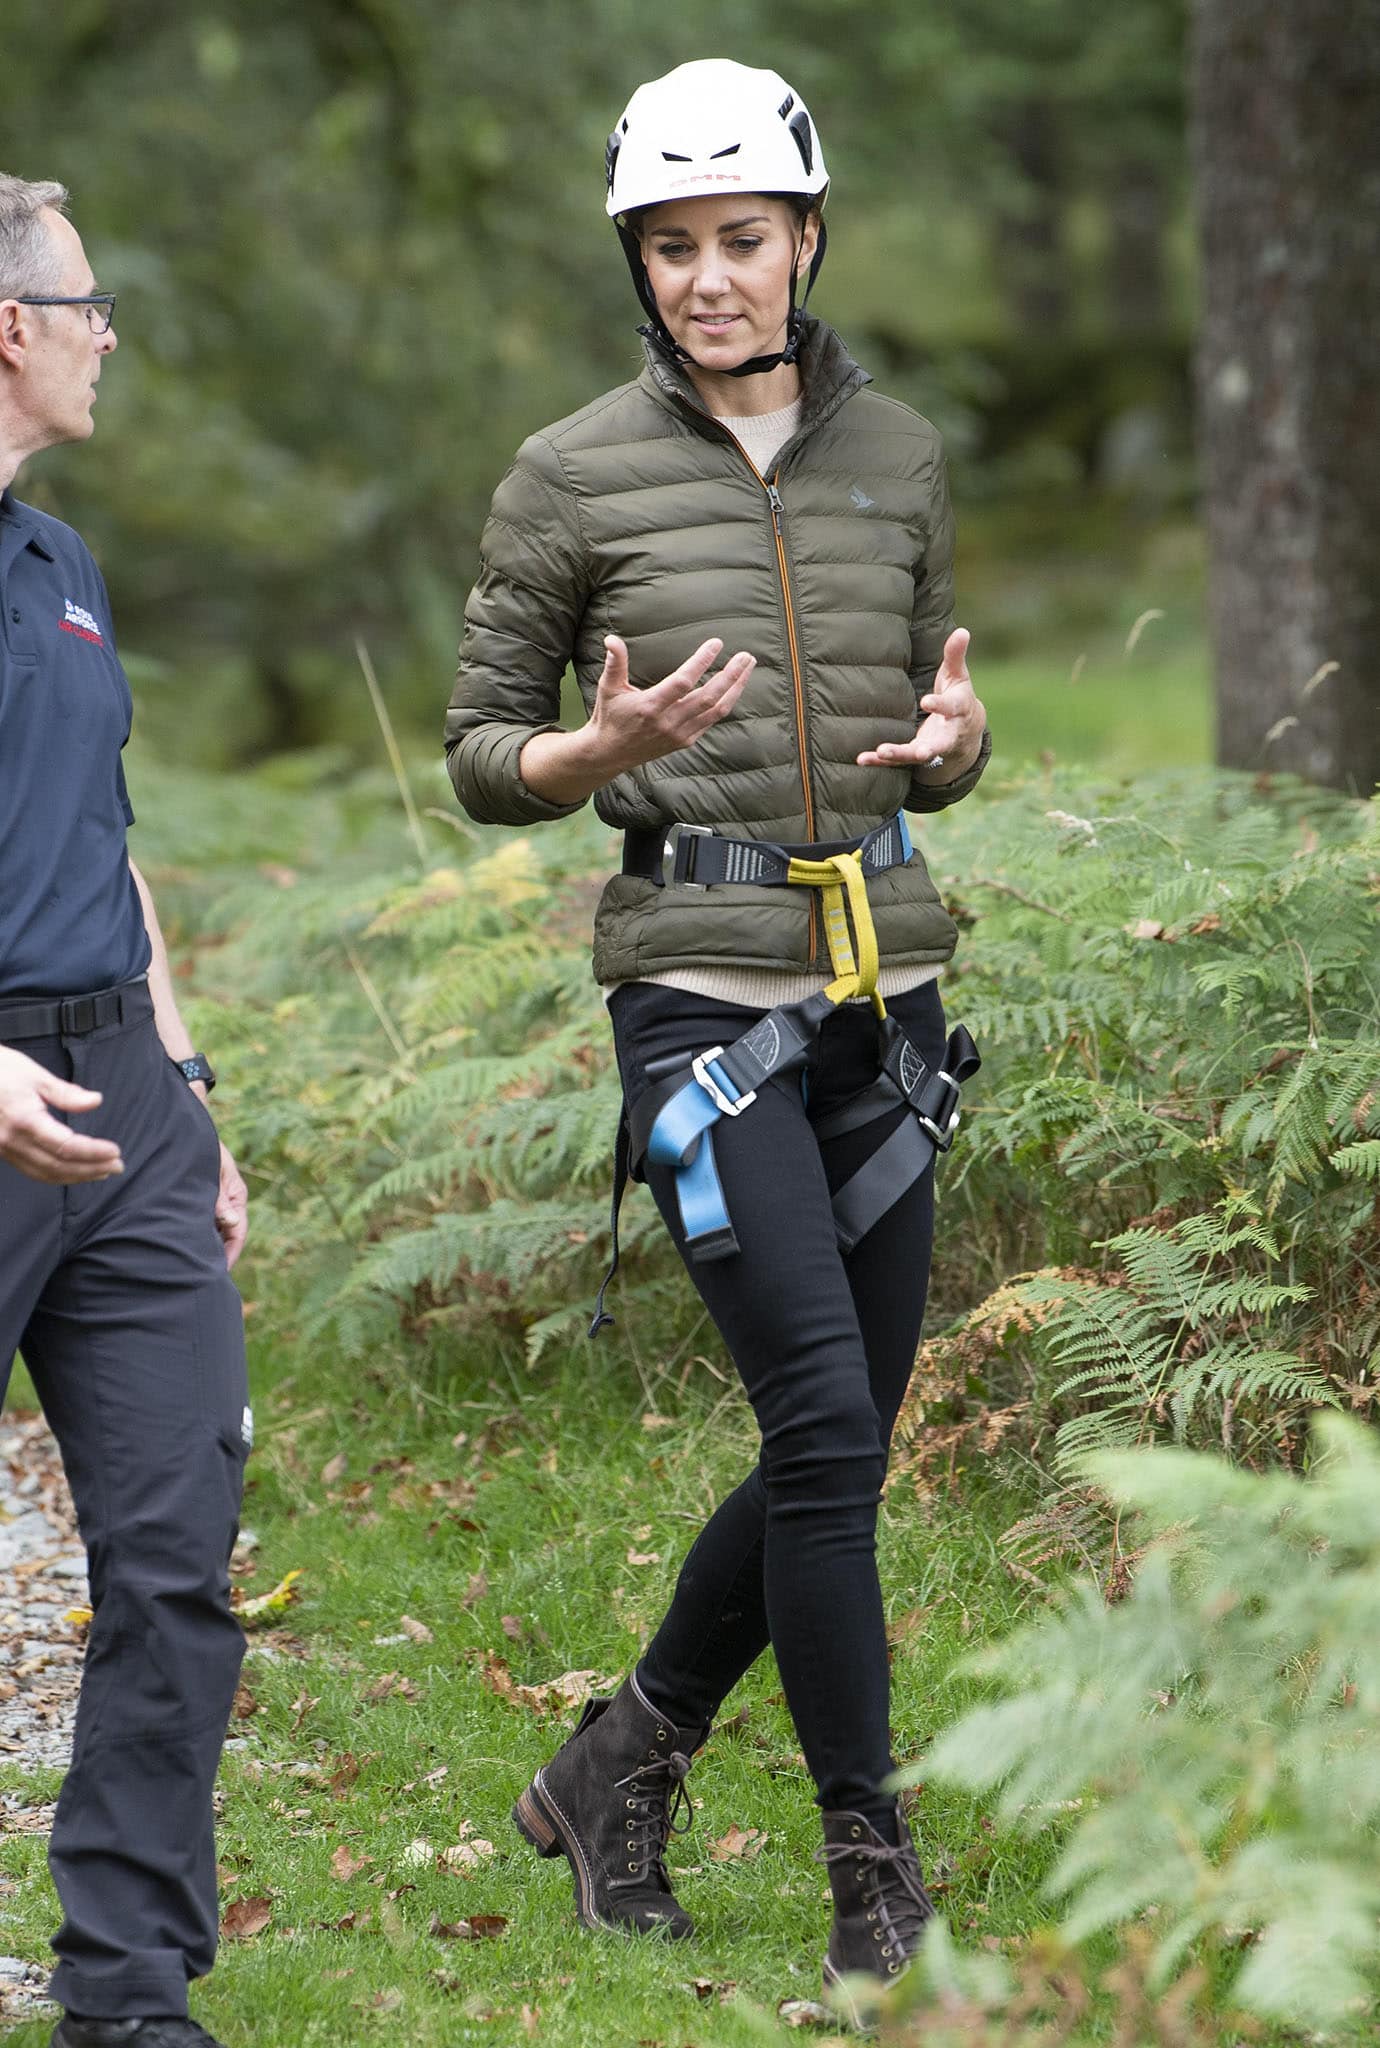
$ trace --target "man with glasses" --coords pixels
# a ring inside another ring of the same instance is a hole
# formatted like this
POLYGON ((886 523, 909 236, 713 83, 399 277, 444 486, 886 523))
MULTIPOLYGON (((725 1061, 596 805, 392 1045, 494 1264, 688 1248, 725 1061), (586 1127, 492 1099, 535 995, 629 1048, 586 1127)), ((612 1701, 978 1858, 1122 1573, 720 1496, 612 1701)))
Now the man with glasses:
POLYGON ((66 2010, 52 2038, 56 2048, 191 2048, 212 2038, 187 2017, 187 1981, 211 1969, 218 1927, 211 1794, 244 1644, 230 1607, 228 1568, 250 1435, 241 1306, 229 1273, 245 1237, 245 1187, 204 1106, 215 1077, 179 1018, 153 900, 125 848, 131 811, 120 760, 132 713, 102 576, 81 540, 61 522, 18 501, 9 488, 22 462, 46 447, 90 437, 98 382, 116 347, 112 296, 98 291, 60 186, 0 177, 0 1398, 20 1351, 61 1449, 86 1544, 93 1609, 71 1763, 51 1829, 50 1864, 63 1912, 52 1992, 66 2010))

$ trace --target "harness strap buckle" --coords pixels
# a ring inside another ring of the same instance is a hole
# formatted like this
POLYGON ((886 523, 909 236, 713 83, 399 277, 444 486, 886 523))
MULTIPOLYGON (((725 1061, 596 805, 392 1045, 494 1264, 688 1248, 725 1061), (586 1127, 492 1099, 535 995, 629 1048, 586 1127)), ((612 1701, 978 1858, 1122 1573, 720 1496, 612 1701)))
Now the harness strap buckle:
POLYGON ((709 1063, 723 1056, 725 1049, 721 1044, 695 1057, 691 1063, 691 1071, 695 1080, 710 1098, 720 1113, 735 1118, 757 1100, 756 1090, 749 1090, 735 1098, 730 1098, 718 1080, 709 1070, 709 1063))
POLYGON ((710 884, 693 880, 697 839, 715 837, 711 828, 677 821, 668 828, 662 852, 661 877, 663 887, 676 886, 705 890, 710 884))

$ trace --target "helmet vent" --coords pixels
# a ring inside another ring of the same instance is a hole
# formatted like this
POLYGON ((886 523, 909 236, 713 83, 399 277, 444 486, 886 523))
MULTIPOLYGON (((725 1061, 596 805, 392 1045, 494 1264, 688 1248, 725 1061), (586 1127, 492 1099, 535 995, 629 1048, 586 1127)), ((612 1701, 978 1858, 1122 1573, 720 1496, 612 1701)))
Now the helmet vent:
MULTIPOLYGON (((605 148, 605 167, 607 188, 612 191, 616 165, 622 143, 622 132, 616 127, 609 135, 605 148)), ((626 131, 626 120, 623 124, 623 131, 626 131)))
POLYGON ((807 176, 813 173, 813 146, 809 116, 802 107, 788 123, 789 131, 796 143, 807 176))
POLYGON ((711 161, 736 155, 741 147, 741 143, 735 143, 711 154, 711 161))
POLYGON ((779 116, 784 122, 795 105, 795 95, 789 92, 778 109, 779 116))
POLYGON ((689 162, 693 159, 687 155, 663 150, 661 154, 664 160, 668 162, 689 162))

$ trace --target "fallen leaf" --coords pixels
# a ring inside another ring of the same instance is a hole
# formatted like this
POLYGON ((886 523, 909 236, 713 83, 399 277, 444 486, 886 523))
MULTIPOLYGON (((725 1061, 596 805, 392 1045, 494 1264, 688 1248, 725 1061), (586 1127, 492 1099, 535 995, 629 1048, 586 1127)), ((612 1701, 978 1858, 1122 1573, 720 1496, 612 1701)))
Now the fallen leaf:
POLYGON ((343 1798, 359 1777, 360 1769, 359 1761, 353 1753, 345 1752, 338 1758, 328 1781, 328 1788, 333 1796, 338 1799, 343 1798))
POLYGON ((628 1549, 626 1561, 631 1566, 643 1566, 662 1562, 661 1554, 654 1551, 650 1552, 641 1552, 635 1549, 628 1549))
POLYGON ((1133 938, 1143 940, 1156 940, 1165 936, 1165 927, 1161 922, 1147 918, 1142 918, 1126 925, 1122 928, 1133 938))
POLYGON ((641 1420, 641 1426, 646 1431, 653 1431, 664 1428, 675 1426, 675 1418, 650 1411, 643 1413, 641 1420))
POLYGON ((88 1628, 93 1618, 93 1610, 88 1604, 71 1608, 66 1611, 63 1618, 70 1623, 81 1628, 88 1628))
POLYGON ((296 1583, 303 1575, 302 1569, 294 1569, 287 1572, 277 1585, 267 1593, 248 1600, 241 1598, 239 1587, 232 1589, 231 1604, 238 1620, 245 1626, 253 1626, 266 1617, 280 1613, 299 1597, 295 1589, 296 1583))
POLYGON ((272 1902, 267 1896, 233 1900, 227 1907, 220 1924, 221 1937, 228 1940, 249 1940, 260 1934, 270 1923, 272 1916, 272 1902))
POLYGON ((350 1881, 363 1871, 372 1860, 368 1855, 356 1857, 347 1843, 340 1843, 332 1854, 330 1865, 333 1875, 342 1882, 350 1881))
POLYGON ((755 1828, 743 1829, 734 1824, 723 1837, 709 1846, 708 1854, 712 1861, 721 1862, 734 1859, 754 1860, 765 1845, 767 1838, 766 1832, 755 1828))
POLYGON ((777 2017, 788 2027, 797 2028, 820 2026, 835 2026, 836 2018, 826 2007, 816 2001, 788 1997, 777 2006, 777 2017))
POLYGON ((693 1979, 688 1987, 702 2003, 715 1998, 721 2003, 727 2003, 737 1989, 736 1981, 719 1981, 707 1978, 700 1977, 693 1979))
POLYGON ((433 1632, 427 1625, 405 1614, 400 1618, 399 1627, 414 1643, 427 1644, 434 1642, 433 1632))
POLYGON ((335 1484, 345 1473, 348 1461, 346 1453, 340 1452, 329 1459, 322 1467, 319 1476, 322 1483, 328 1486, 335 1484))
POLYGON ((496 1938, 504 1932, 508 1924, 507 1917, 498 1915, 477 1915, 452 1923, 443 1923, 438 1915, 433 1915, 429 1930, 434 1938, 442 1940, 465 1940, 469 1941, 496 1938))
POLYGON ((511 1615, 506 1615, 501 1618, 500 1626, 503 1632, 510 1640, 516 1642, 521 1640, 523 1633, 523 1624, 518 1617, 511 1615))
POLYGON ((368 1703, 378 1703, 390 1697, 399 1697, 411 1703, 421 1697, 420 1689, 414 1682, 395 1671, 390 1671, 383 1674, 364 1689, 361 1698, 368 1703))
POLYGON ((320 1702, 320 1696, 311 1696, 304 1687, 292 1704, 292 1710, 294 1717, 291 1728, 291 1733, 295 1734, 299 1732, 306 1718, 320 1702))
POLYGON ((486 1575, 482 1570, 470 1576, 466 1592, 461 1603, 463 1608, 470 1610, 488 1594, 488 1583, 486 1575))
POLYGON ((435 1853, 433 1845, 424 1838, 416 1838, 402 1853, 400 1859, 404 1864, 415 1867, 428 1864, 435 1853))
POLYGON ((886 1633, 888 1643, 893 1647, 900 1647, 909 1641, 919 1629, 924 1619, 939 1603, 932 1602, 913 1608, 898 1617, 888 1625, 886 1633))
POLYGON ((248 1685, 242 1682, 237 1687, 234 1698, 232 1712, 234 1719, 245 1720, 259 1712, 259 1704, 248 1685))
POLYGON ((514 1679, 504 1658, 493 1652, 484 1652, 480 1664, 480 1680, 485 1687, 511 1703, 525 1706, 539 1715, 558 1713, 583 1704, 597 1687, 605 1683, 597 1672, 589 1670, 567 1672, 552 1680, 534 1685, 521 1683, 514 1679))
POLYGON ((456 1844, 436 1854, 436 1867, 442 1871, 470 1871, 496 1853, 494 1844, 486 1839, 477 1837, 456 1844))

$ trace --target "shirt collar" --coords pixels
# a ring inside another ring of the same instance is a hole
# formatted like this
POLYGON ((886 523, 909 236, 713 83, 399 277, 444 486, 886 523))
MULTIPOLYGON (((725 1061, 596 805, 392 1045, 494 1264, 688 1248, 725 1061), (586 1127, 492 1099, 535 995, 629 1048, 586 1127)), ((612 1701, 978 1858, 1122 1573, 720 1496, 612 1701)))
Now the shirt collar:
POLYGON ((24 543, 50 562, 55 561, 55 556, 47 544, 35 522, 31 508, 14 498, 12 488, 7 486, 0 494, 0 519, 12 523, 25 537, 24 543))

